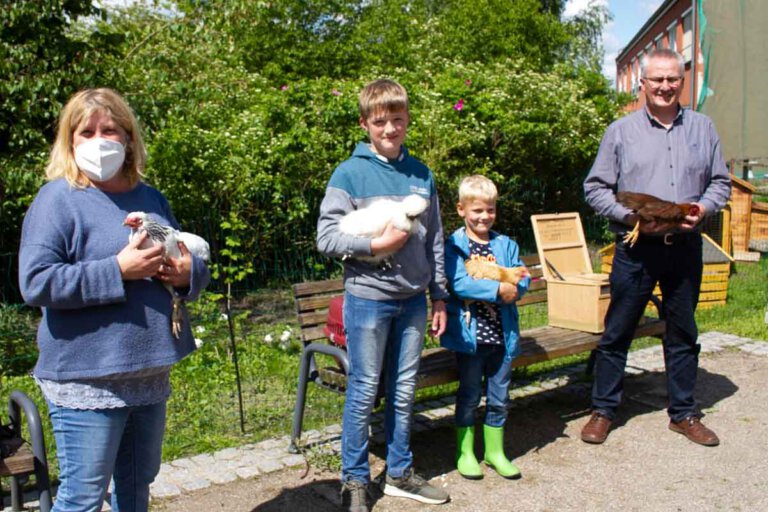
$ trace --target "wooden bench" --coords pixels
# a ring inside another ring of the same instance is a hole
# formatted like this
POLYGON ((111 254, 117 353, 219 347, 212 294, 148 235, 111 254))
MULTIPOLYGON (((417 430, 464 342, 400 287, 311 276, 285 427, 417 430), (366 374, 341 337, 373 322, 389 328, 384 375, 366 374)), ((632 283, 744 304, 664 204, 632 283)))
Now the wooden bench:
POLYGON ((5 458, 0 457, 0 477, 11 477, 11 511, 24 511, 21 486, 24 479, 30 474, 34 474, 39 495, 39 507, 41 512, 49 512, 52 507, 52 499, 49 476, 49 471, 43 434, 43 429, 38 410, 36 406, 28 396, 20 391, 15 390, 10 393, 8 409, 10 420, 9 427, 15 439, 21 438, 22 410, 26 419, 32 448, 25 444, 20 449, 10 456, 5 458))
MULTIPOLYGON (((302 428, 307 386, 310 380, 320 387, 339 393, 345 393, 348 362, 346 351, 327 340, 324 330, 330 299, 343 294, 343 281, 339 279, 299 283, 292 286, 303 345, 299 371, 297 395, 293 418, 290 452, 297 453, 302 428), (338 366, 320 367, 315 358, 315 354, 326 354, 336 359, 338 366)), ((519 341, 521 352, 512 362, 512 367, 521 367, 565 356, 593 351, 601 335, 561 328, 545 326, 522 331, 519 341)), ((441 348, 429 348, 422 352, 419 371, 417 377, 417 389, 458 381, 454 352, 441 348)), ((542 277, 538 254, 522 257, 533 278, 528 294, 517 302, 518 309, 547 301, 546 282, 542 277)), ((662 338, 665 330, 665 323, 661 317, 660 301, 654 296, 653 301, 659 312, 659 318, 643 317, 634 334, 635 338, 650 336, 662 338)))

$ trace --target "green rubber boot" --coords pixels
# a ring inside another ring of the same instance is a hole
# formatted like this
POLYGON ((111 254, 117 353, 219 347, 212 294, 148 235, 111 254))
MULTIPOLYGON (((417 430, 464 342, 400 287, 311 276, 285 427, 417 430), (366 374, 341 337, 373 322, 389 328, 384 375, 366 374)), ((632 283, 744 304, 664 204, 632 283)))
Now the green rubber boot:
POLYGON ((457 441, 456 463, 459 474, 465 478, 473 480, 483 479, 482 469, 474 453, 474 426, 469 427, 456 427, 457 441))
POLYGON ((512 479, 520 478, 521 474, 518 468, 508 460, 504 452, 504 427, 492 427, 484 424, 484 437, 485 449, 484 462, 496 470, 499 475, 505 478, 512 479))

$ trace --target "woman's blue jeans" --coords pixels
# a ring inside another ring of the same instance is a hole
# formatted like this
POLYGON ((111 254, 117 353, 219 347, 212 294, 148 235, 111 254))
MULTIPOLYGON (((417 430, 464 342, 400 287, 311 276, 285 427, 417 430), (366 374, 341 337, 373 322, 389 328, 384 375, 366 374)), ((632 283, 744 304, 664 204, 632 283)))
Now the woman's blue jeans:
POLYGON ((345 293, 344 317, 349 365, 346 398, 342 422, 342 482, 353 480, 369 483, 371 477, 368 456, 369 423, 384 366, 386 408, 384 425, 387 449, 387 472, 391 476, 399 479, 412 465, 413 456, 410 447, 411 417, 417 375, 426 327, 427 304, 425 294, 421 293, 408 299, 382 301, 362 299, 345 293))
POLYGON ((94 512, 101 511, 110 479, 114 479, 110 506, 114 512, 135 512, 148 510, 149 496, 149 487, 159 471, 166 412, 166 402, 151 405, 110 409, 84 410, 60 408, 48 401, 49 413, 53 427, 60 470, 60 483, 53 509, 54 512, 94 512))
POLYGON ((456 353, 457 364, 459 376, 459 386, 456 397, 455 424, 459 427, 475 426, 475 411, 479 405, 484 386, 486 391, 486 408, 484 422, 487 426, 496 427, 503 426, 507 417, 508 396, 512 370, 510 362, 504 363, 505 351, 504 345, 494 345, 480 344, 475 354, 456 353))

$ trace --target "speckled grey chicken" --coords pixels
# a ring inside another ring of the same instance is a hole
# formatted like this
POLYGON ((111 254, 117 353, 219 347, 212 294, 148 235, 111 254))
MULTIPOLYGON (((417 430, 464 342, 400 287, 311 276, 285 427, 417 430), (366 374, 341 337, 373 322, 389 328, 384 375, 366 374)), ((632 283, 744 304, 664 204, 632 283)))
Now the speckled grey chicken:
MULTIPOLYGON (((177 259, 181 257, 181 253, 178 243, 183 242, 189 252, 205 261, 209 261, 210 255, 209 244, 202 238, 194 234, 186 232, 181 232, 169 226, 162 225, 155 221, 149 214, 139 211, 129 213, 123 224, 132 228, 129 237, 129 242, 145 231, 148 236, 140 248, 147 248, 158 244, 164 247, 163 253, 164 259, 172 258, 177 259)), ((181 332, 183 317, 181 309, 182 300, 175 292, 171 284, 163 283, 164 287, 168 290, 172 298, 172 309, 171 326, 174 337, 178 339, 181 332)))

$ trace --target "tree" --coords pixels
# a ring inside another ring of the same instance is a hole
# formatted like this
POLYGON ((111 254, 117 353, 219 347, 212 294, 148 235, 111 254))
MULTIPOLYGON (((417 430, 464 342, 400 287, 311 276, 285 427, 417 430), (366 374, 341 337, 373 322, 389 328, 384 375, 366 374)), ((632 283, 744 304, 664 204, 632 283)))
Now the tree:
MULTIPOLYGON (((617 102, 599 72, 599 28, 605 19, 602 15, 562 21, 562 0, 292 0, 271 2, 183 0, 169 6, 139 3, 74 22, 75 17, 63 19, 60 32, 82 51, 70 55, 69 70, 83 66, 82 55, 99 66, 83 70, 90 83, 107 83, 123 93, 145 126, 149 153, 148 181, 166 194, 184 228, 208 237, 219 263, 246 269, 243 286, 263 285, 284 279, 323 278, 333 266, 314 251, 315 217, 330 173, 364 136, 357 124, 357 94, 365 82, 385 75, 398 79, 409 89, 413 117, 408 142, 410 150, 434 169, 444 206, 452 204, 458 179, 469 172, 485 173, 499 184, 503 212, 501 229, 517 233, 527 232, 529 213, 582 208, 580 183, 596 151, 602 129, 618 114, 617 102), (100 38, 110 42, 101 46, 93 43, 100 38)), ((16 191, 6 195, 17 207, 4 244, 18 231, 26 197, 16 191)), ((47 140, 46 124, 13 113, 35 141, 47 140)), ((33 164, 16 163, 17 178, 25 176, 33 164)), ((24 151, 25 158, 41 162, 45 152, 24 151)), ((77 86, 70 75, 56 68, 49 71, 69 78, 68 89, 77 86)), ((449 227, 455 219, 445 210, 449 227)), ((232 272, 222 266, 220 275, 232 272)))
POLYGON ((110 52, 110 38, 98 32, 78 31, 73 26, 78 19, 85 16, 98 16, 101 11, 93 6, 91 0, 47 0, 38 2, 26 1, 4 2, 0 14, 0 149, 0 156, 17 155, 46 146, 52 137, 58 112, 65 101, 77 89, 98 81, 103 74, 99 67, 100 55, 110 52))
MULTIPOLYGON (((22 217, 42 181, 42 171, 48 146, 54 135, 57 115, 69 96, 80 88, 100 82, 106 74, 101 65, 102 57, 109 54, 118 42, 114 35, 102 33, 88 25, 77 24, 78 19, 100 15, 101 11, 93 6, 91 0, 46 0, 42 1, 4 1, 0 13, 0 170, 0 256, 17 252, 22 217)), ((15 268, 5 266, 9 259, 1 258, 0 271, 3 275, 15 275, 15 268)))

